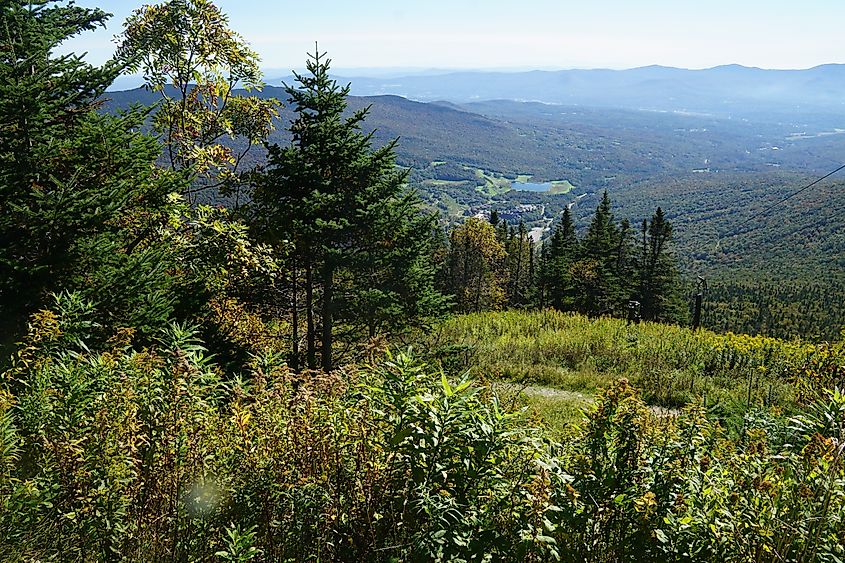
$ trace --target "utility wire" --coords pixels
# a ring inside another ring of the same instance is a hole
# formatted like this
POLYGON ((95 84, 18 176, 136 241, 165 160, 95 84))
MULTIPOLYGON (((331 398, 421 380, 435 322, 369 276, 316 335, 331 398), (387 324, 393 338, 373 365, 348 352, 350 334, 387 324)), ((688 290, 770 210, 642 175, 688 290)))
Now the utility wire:
POLYGON ((733 235, 737 235, 740 229, 755 219, 763 215, 765 215, 778 206, 790 199, 804 192, 824 180, 845 169, 845 163, 831 172, 819 178, 796 191, 790 194, 749 218, 733 229, 733 235))

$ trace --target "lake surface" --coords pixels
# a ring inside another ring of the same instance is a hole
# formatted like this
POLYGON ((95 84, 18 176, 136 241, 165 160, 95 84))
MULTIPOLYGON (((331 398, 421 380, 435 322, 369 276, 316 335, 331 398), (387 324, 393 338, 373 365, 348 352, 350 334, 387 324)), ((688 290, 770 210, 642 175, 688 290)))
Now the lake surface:
POLYGON ((551 190, 553 185, 552 182, 539 183, 525 182, 512 182, 511 186, 513 189, 521 191, 542 192, 547 192, 551 190))

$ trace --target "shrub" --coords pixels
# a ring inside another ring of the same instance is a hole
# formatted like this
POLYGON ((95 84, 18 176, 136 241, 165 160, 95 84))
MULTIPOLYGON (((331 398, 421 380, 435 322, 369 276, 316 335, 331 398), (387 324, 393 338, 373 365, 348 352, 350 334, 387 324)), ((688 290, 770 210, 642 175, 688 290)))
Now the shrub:
POLYGON ((86 346, 86 334, 105 330, 87 321, 91 307, 74 295, 60 296, 55 310, 37 313, 0 390, 0 549, 7 560, 388 561, 841 561, 845 526, 845 394, 822 391, 791 419, 763 409, 746 415, 740 434, 731 434, 700 405, 692 404, 675 416, 656 416, 628 380, 618 380, 597 396, 578 427, 562 444, 550 442, 519 413, 505 409, 491 391, 465 378, 455 380, 402 352, 374 365, 351 366, 331 374, 293 374, 272 351, 253 357, 245 374, 224 373, 188 328, 173 326, 151 347, 134 351, 124 330, 96 338, 97 349, 86 346))
POLYGON ((295 376, 272 355, 253 358, 252 371, 243 377, 223 374, 188 328, 172 327, 154 347, 134 351, 118 338, 105 339, 115 345, 92 351, 84 343, 86 306, 80 305, 63 316, 45 311, 35 315, 29 337, 8 374, 0 410, 0 491, 2 503, 0 547, 13 558, 127 559, 332 560, 398 559, 423 560, 482 560, 553 553, 553 543, 543 528, 555 475, 549 445, 536 430, 521 425, 519 413, 506 412, 494 398, 467 380, 452 384, 440 373, 402 353, 377 366, 352 368, 333 374, 295 376))

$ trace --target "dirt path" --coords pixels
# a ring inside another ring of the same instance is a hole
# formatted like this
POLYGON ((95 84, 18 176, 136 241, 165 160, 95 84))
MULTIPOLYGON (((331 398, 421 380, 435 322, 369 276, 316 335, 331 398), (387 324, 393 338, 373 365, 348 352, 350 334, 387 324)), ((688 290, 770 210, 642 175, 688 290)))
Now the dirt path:
MULTIPOLYGON (((513 392, 521 391, 525 395, 530 398, 543 398, 557 401, 575 403, 580 403, 586 406, 594 401, 594 397, 584 393, 543 386, 532 385, 524 387, 513 383, 498 383, 495 387, 513 392)), ((671 417, 678 416, 681 412, 677 409, 658 406, 648 406, 654 415, 661 417, 671 417)))

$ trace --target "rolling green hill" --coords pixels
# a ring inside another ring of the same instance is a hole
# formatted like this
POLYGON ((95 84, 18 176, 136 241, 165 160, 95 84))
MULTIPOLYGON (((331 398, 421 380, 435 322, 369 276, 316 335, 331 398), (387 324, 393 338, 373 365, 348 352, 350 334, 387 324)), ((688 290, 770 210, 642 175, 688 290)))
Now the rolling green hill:
MULTIPOLYGON (((440 210, 448 222, 494 210, 510 221, 523 220, 538 232, 549 227, 567 205, 583 228, 605 188, 611 193, 617 217, 626 217, 635 225, 661 205, 675 227, 675 241, 681 269, 691 277, 703 274, 710 283, 706 323, 714 328, 789 336, 835 337, 845 322, 845 310, 839 305, 845 298, 845 207, 841 185, 829 181, 746 225, 745 221, 772 202, 837 165, 845 152, 845 133, 819 122, 801 124, 801 113, 784 123, 761 119, 730 119, 679 113, 527 103, 503 100, 457 104, 446 102, 422 103, 395 96, 353 97, 349 99, 350 112, 368 106, 372 107, 365 126, 373 131, 375 145, 399 138, 398 163, 410 169, 409 181, 431 208, 440 210), (519 180, 569 182, 567 189, 543 193, 510 189, 519 180)), ((155 96, 143 90, 109 93, 108 109, 155 102, 155 96)), ((270 142, 287 143, 284 127, 292 116, 288 109, 270 142)), ((284 97, 281 88, 267 87, 262 96, 284 97)))
MULTIPOLYGON (((674 225, 676 248, 682 267, 688 274, 705 276, 710 284, 704 323, 716 329, 766 334, 786 337, 837 338, 845 324, 845 217, 845 182, 831 179, 759 216, 755 216, 814 179, 802 173, 778 173, 725 176, 715 178, 683 177, 645 182, 614 192, 614 199, 621 216, 642 217, 655 205, 661 205, 674 225)), ((586 222, 594 197, 589 197, 577 208, 582 223, 586 222)))

